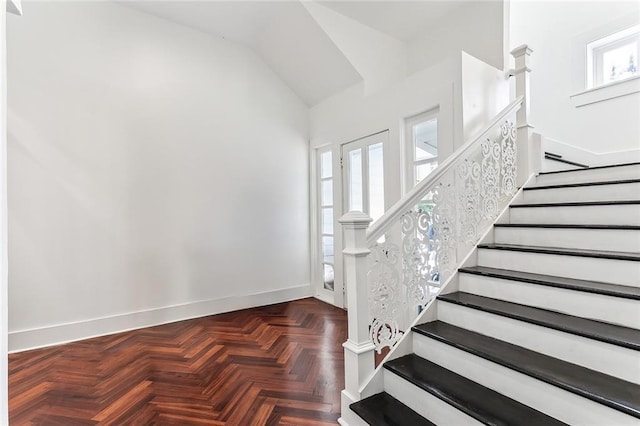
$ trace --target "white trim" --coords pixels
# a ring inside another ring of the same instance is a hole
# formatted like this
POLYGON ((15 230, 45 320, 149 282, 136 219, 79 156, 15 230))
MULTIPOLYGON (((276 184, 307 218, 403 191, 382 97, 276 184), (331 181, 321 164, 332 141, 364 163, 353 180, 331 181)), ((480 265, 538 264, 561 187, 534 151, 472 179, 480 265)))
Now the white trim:
POLYGON ((334 296, 333 291, 331 291, 323 288, 321 289, 317 289, 314 297, 321 301, 331 305, 335 305, 334 300, 334 296))
POLYGON ((580 107, 591 104, 601 102, 607 100, 640 92, 640 75, 623 80, 614 82, 609 84, 597 87, 580 92, 570 96, 571 101, 575 107, 580 107))
POLYGON ((211 315, 305 298, 314 296, 311 283, 298 286, 241 296, 233 296, 216 299, 212 299, 116 315, 30 329, 9 332, 9 352, 12 353, 71 342, 106 335, 211 315))
POLYGON ((7 225, 7 126, 7 72, 6 63, 7 59, 6 28, 6 10, 2 9, 0 13, 0 359, 0 424, 4 425, 8 424, 8 364, 7 359, 8 337, 8 296, 7 225))

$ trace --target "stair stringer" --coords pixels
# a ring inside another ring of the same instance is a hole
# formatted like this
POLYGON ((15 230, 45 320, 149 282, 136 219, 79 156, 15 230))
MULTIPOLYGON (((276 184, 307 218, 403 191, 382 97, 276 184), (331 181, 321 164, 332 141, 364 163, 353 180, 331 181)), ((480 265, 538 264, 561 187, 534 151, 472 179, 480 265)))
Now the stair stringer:
MULTIPOLYGON (((413 333, 410 328, 423 323, 437 320, 437 309, 436 298, 435 296, 409 326, 408 330, 375 369, 360 391, 361 400, 384 391, 384 370, 383 365, 387 362, 413 353, 413 333)), ((487 224, 487 228, 477 242, 456 266, 455 271, 443 284, 438 294, 446 294, 459 291, 458 268, 474 265, 477 261, 477 244, 494 243, 494 224, 510 223, 509 209, 510 205, 523 199, 523 189, 536 177, 537 173, 532 173, 505 206, 494 221, 487 224)), ((347 425, 344 413, 340 424, 347 425)), ((352 414, 350 408, 348 414, 352 414)), ((354 412, 355 417, 359 418, 354 412)))

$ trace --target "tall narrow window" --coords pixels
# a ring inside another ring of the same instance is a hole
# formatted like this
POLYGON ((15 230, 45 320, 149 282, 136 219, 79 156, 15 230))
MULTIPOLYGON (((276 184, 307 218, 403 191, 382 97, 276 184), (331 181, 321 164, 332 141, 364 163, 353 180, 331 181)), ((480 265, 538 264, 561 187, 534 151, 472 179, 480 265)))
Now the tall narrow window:
POLYGON ((345 189, 345 201, 346 211, 360 211, 369 215, 375 221, 383 215, 385 210, 384 197, 384 143, 389 139, 387 130, 346 143, 342 147, 342 157, 344 162, 343 179, 346 184, 345 189))
POLYGON ((406 120, 405 131, 407 142, 407 191, 418 183, 437 167, 438 161, 438 131, 437 116, 438 110, 436 109, 411 117, 406 120))
POLYGON ((609 84, 639 75, 638 68, 638 61, 640 54, 640 25, 636 25, 587 44, 587 75, 587 88, 593 88, 609 84))
POLYGON ((320 250, 322 271, 323 287, 328 290, 334 291, 334 231, 333 226, 334 220, 333 197, 333 174, 332 153, 330 149, 318 151, 319 167, 320 174, 319 183, 319 203, 320 250))

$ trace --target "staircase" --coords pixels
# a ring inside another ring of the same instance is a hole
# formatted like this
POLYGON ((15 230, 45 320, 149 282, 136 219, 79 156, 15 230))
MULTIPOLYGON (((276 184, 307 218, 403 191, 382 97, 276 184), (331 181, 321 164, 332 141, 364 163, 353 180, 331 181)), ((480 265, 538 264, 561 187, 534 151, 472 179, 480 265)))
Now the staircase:
POLYGON ((375 425, 561 425, 639 425, 640 418, 640 163, 541 173, 526 186, 473 255, 435 302, 433 320, 411 328, 412 353, 384 362, 383 391, 350 405, 357 423, 375 425))

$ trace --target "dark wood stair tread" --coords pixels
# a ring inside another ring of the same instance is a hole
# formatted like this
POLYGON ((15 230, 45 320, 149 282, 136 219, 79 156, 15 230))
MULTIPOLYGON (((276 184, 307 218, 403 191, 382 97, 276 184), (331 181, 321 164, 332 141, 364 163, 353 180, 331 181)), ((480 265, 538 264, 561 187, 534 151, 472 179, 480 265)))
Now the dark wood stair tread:
POLYGON ((493 225, 494 227, 505 228, 538 228, 561 229, 587 229, 610 230, 640 230, 640 226, 636 225, 617 225, 595 224, 552 224, 530 223, 498 223, 493 225))
POLYGON ((594 166, 587 168, 585 168, 570 170, 553 171, 547 172, 540 172, 539 175, 545 175, 562 173, 579 171, 588 170, 593 170, 610 168, 619 167, 631 166, 636 165, 640 165, 640 162, 633 162, 629 163, 617 164, 598 166, 594 166))
POLYGON ((545 150, 544 154, 552 157, 558 158, 562 158, 562 155, 546 151, 545 150))
POLYGON ((435 425, 390 395, 385 392, 382 392, 357 402, 350 405, 351 410, 357 414, 371 426, 435 426, 435 425))
POLYGON ((571 248, 557 248, 521 245, 509 244, 499 244, 491 243, 489 244, 479 244, 477 248, 484 249, 503 250, 536 253, 562 255, 584 257, 599 258, 621 260, 640 261, 640 253, 632 253, 611 251, 591 250, 571 248))
POLYGON ((573 334, 635 350, 640 350, 640 330, 613 324, 592 320, 551 311, 462 292, 456 292, 436 297, 438 300, 510 318, 573 334))
POLYGON ((636 384, 614 377, 515 345, 439 321, 434 321, 412 328, 416 332, 519 372, 620 411, 633 416, 640 418, 640 386, 636 384))
POLYGON ((587 182, 564 184, 559 184, 536 186, 531 186, 523 188, 524 191, 530 191, 552 189, 571 188, 589 186, 594 186, 613 185, 624 184, 639 183, 640 179, 622 179, 624 180, 601 181, 587 182))
POLYGON ((611 201, 590 201, 568 202, 559 202, 537 203, 525 203, 513 204, 508 207, 512 208, 517 208, 560 207, 575 207, 594 206, 617 205, 635 205, 640 204, 640 200, 613 200, 611 201))
POLYGON ((468 415, 485 424, 492 425, 560 425, 565 424, 536 410, 468 379, 418 356, 413 353, 388 362, 383 367, 468 415))
POLYGON ((562 158, 562 156, 555 154, 545 152, 545 159, 547 159, 579 167, 584 168, 588 168, 589 166, 582 163, 580 163, 562 158))
POLYGON ((636 300, 640 300, 640 288, 628 286, 611 284, 602 282, 575 279, 517 271, 479 266, 459 268, 459 273, 473 274, 488 277, 529 283, 534 284, 553 287, 573 290, 636 300))

